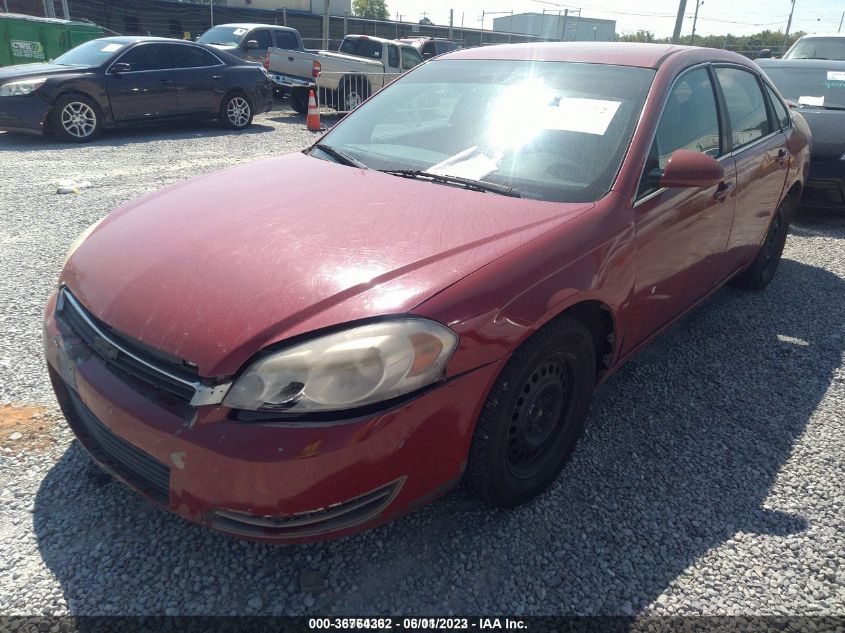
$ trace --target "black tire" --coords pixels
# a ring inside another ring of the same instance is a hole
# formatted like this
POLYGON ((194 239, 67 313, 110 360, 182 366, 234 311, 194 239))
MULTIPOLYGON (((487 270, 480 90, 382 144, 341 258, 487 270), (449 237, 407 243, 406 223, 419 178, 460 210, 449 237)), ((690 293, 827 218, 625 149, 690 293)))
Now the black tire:
POLYGON ((49 117, 50 129, 56 137, 63 141, 79 143, 89 142, 98 136, 102 130, 103 116, 99 107, 94 100, 84 95, 76 93, 71 93, 58 98, 51 111, 49 117))
POLYGON ((301 115, 307 114, 310 90, 298 88, 292 88, 289 95, 288 100, 290 107, 296 112, 301 115))
POLYGON ((336 109, 341 112, 349 112, 353 110, 371 95, 371 88, 369 83, 366 79, 359 77, 347 77, 342 82, 337 92, 336 98, 337 100, 336 109))
POLYGON ((561 315, 538 331, 517 349, 502 370, 487 399, 478 420, 469 453, 466 476, 471 487, 479 497, 498 506, 513 507, 529 500, 543 491, 556 479, 574 449, 586 419, 595 382, 595 355, 592 335, 582 323, 569 315, 561 315))
POLYGON ((761 290, 766 288, 774 277, 778 267, 787 237, 790 222, 795 203, 791 197, 785 199, 778 208, 774 215, 767 231, 766 236, 755 258, 749 266, 734 277, 730 282, 735 287, 751 290, 761 290))
POLYGON ((240 92, 232 92, 225 96, 221 105, 219 118, 224 125, 230 129, 239 130, 245 129, 251 125, 253 118, 253 110, 252 105, 246 95, 240 92))

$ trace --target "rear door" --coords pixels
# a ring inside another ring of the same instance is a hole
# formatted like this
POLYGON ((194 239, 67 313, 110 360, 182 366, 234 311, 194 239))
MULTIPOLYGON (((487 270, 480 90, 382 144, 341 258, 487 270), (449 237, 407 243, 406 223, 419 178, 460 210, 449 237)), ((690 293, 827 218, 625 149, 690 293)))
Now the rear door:
POLYGON ((158 43, 142 43, 135 46, 116 59, 114 63, 129 63, 129 70, 116 75, 108 71, 106 75, 106 87, 115 121, 147 120, 177 115, 179 110, 174 74, 171 68, 170 50, 173 45, 158 43))
POLYGON ((301 49, 300 42, 295 33, 289 31, 275 30, 273 33, 275 43, 275 47, 280 49, 287 50, 296 51, 301 49))
POLYGON ((189 44, 170 44, 173 69, 173 76, 177 93, 179 113, 188 115, 213 113, 217 111, 223 91, 224 75, 225 66, 218 57, 203 48, 189 44))
POLYGON ((626 335, 623 353, 635 347, 659 327, 671 321, 708 293, 719 280, 719 265, 730 235, 735 205, 735 166, 727 148, 727 136, 722 128, 712 74, 706 65, 684 71, 675 81, 670 91, 645 165, 633 208, 636 231, 636 281, 628 319, 630 326, 626 335), (700 188, 659 187, 657 178, 673 152, 679 149, 702 152, 718 159, 725 171, 724 180, 717 185, 700 188))
POLYGON ((728 245, 727 264, 735 269, 751 260, 761 244, 783 192, 790 161, 786 135, 780 130, 781 126, 765 93, 763 85, 756 73, 738 66, 718 66, 715 71, 727 114, 732 154, 737 166, 737 204, 735 221, 728 245))

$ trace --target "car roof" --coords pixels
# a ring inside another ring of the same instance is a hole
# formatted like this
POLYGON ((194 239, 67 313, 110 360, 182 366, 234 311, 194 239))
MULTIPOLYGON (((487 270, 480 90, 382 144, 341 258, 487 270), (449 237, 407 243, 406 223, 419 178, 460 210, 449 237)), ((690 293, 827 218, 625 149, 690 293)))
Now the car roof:
POLYGON ((783 59, 766 58, 756 60, 757 64, 763 69, 775 67, 788 68, 822 68, 830 70, 845 70, 845 61, 841 60, 816 59, 810 58, 797 58, 783 59))
POLYGON ((799 40, 818 38, 830 38, 845 39, 845 34, 839 33, 816 33, 814 34, 806 34, 800 37, 799 40))
POLYGON ((565 61, 654 68, 658 67, 670 57, 683 53, 691 62, 723 61, 749 65, 749 59, 734 52, 717 49, 666 44, 655 44, 624 42, 547 42, 541 43, 507 44, 462 49, 439 56, 437 60, 450 59, 493 59, 534 61, 565 61))
POLYGON ((294 31, 295 29, 289 27, 277 25, 261 23, 226 23, 224 24, 218 24, 214 26, 218 26, 250 29, 255 28, 266 28, 278 30, 294 31))
POLYGON ((140 42, 160 42, 175 43, 194 44, 196 43, 180 39, 172 38, 149 36, 110 36, 112 37, 97 38, 97 41, 105 41, 123 44, 128 44, 140 42))

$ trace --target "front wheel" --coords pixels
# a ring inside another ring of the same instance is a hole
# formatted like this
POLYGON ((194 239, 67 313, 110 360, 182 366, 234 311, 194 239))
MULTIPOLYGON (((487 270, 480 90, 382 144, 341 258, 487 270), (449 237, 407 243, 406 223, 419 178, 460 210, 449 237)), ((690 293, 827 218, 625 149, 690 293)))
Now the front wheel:
POLYGON ((754 290, 761 290, 767 287, 774 277, 780 261, 787 237, 791 215, 794 204, 790 197, 782 202, 773 216, 762 245, 755 258, 749 266, 733 278, 730 283, 739 288, 754 290))
POLYGON ((467 471, 468 483, 480 497, 498 506, 511 507, 524 503, 544 490, 556 479, 574 449, 585 422, 595 381, 595 354, 592 334, 581 322, 568 315, 561 315, 537 332, 516 350, 500 374, 485 403, 477 424, 470 449, 467 471))
POLYGON ((50 128, 56 136, 62 140, 79 143, 90 142, 100 133, 102 125, 102 114, 96 103, 88 97, 80 94, 70 94, 59 98, 50 114, 50 128))
POLYGON ((250 103, 244 95, 240 93, 234 93, 227 96, 221 105, 220 120, 228 127, 232 129, 239 130, 245 129, 252 123, 253 117, 253 113, 250 103))

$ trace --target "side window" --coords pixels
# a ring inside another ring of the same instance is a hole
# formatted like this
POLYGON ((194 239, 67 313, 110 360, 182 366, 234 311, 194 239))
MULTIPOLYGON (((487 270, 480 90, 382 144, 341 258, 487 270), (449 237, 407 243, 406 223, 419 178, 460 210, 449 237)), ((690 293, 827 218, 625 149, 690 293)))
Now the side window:
POLYGON ((390 45, 388 48, 388 66, 392 68, 399 68, 399 52, 398 47, 394 45, 390 45))
POLYGON ((244 42, 251 40, 256 40, 258 43, 258 50, 265 50, 273 46, 271 33, 267 28, 253 31, 245 38, 244 42))
POLYGON ((182 45, 171 45, 172 65, 173 68, 194 68, 215 66, 220 64, 220 61, 211 53, 196 46, 182 45))
POLYGON ((732 149, 739 148, 769 134, 771 130, 763 94, 757 79, 752 73, 744 70, 732 68, 716 68, 715 71, 724 96, 732 131, 732 149))
POLYGON ((666 102, 643 173, 637 196, 645 195, 657 189, 649 175, 655 169, 664 169, 672 153, 679 149, 683 149, 701 152, 717 158, 721 154, 719 124, 716 102, 712 84, 707 69, 701 68, 688 72, 680 77, 674 84, 666 102))
POLYGON ((132 48, 116 61, 130 64, 130 72, 142 71, 159 70, 166 69, 171 67, 171 61, 169 53, 170 45, 154 44, 143 44, 132 48))
POLYGON ((771 89, 769 86, 765 86, 771 102, 773 106, 776 118, 781 129, 787 128, 793 124, 787 108, 783 103, 771 89))
POLYGON ((298 41, 295 34, 287 31, 275 31, 276 47, 289 50, 297 50, 299 47, 298 41))
POLYGON ((402 46, 402 70, 409 70, 419 64, 423 61, 419 53, 415 48, 408 46, 402 46))

